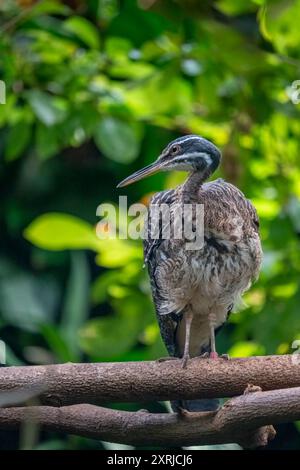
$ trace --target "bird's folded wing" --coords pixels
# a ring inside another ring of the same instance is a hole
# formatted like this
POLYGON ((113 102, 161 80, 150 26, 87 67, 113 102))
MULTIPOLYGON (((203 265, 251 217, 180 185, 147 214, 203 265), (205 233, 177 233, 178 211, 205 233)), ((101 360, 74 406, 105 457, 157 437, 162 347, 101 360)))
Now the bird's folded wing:
POLYGON ((164 228, 162 218, 158 217, 151 216, 151 206, 165 204, 170 206, 175 200, 175 190, 169 190, 158 193, 151 199, 148 218, 145 223, 144 250, 144 260, 148 269, 151 285, 152 293, 157 315, 157 318, 162 338, 170 355, 174 356, 177 355, 175 340, 175 335, 178 323, 181 319, 181 315, 175 314, 161 315, 159 312, 159 305, 163 299, 161 290, 156 282, 155 272, 162 248, 164 228))

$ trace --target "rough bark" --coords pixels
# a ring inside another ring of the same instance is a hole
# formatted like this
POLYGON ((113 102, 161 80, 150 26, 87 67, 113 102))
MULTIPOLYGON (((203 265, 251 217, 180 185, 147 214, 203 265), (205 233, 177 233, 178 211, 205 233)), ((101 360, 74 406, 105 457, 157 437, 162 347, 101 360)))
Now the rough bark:
POLYGON ((235 442, 240 444, 244 447, 255 447, 265 445, 276 434, 270 423, 276 424, 300 419, 300 387, 262 392, 256 387, 248 387, 245 393, 241 396, 230 399, 216 412, 177 414, 154 414, 143 411, 135 412, 129 412, 113 410, 86 404, 58 407, 43 406, 39 407, 20 407, 0 409, 0 429, 14 429, 20 426, 25 421, 39 422, 44 429, 69 433, 102 440, 137 445, 154 445, 173 446, 230 443, 235 442))
MULTIPOLYGON (((176 361, 158 362, 153 361, 145 362, 77 364, 70 363, 59 365, 15 367, 0 368, 0 399, 3 392, 16 392, 19 398, 14 401, 17 405, 22 402, 17 392, 21 389, 42 391, 39 395, 41 404, 46 405, 59 406, 83 403, 100 404, 107 402, 142 402, 164 400, 221 397, 230 397, 242 394, 249 383, 253 383, 260 386, 262 390, 273 390, 300 386, 300 365, 294 356, 287 355, 283 356, 269 356, 227 360, 221 359, 216 360, 197 358, 190 360, 186 369, 182 369, 180 360, 176 361)), ((14 403, 12 394, 9 405, 14 403)))
POLYGON ((274 356, 227 360, 195 359, 190 360, 186 369, 182 369, 180 361, 85 364, 71 364, 40 366, 12 367, 0 369, 0 406, 6 406, 0 410, 0 429, 14 429, 26 422, 38 422, 44 429, 74 434, 109 441, 136 445, 183 446, 209 444, 238 443, 245 447, 255 447, 265 445, 276 435, 272 424, 288 422, 300 419, 300 366, 297 355, 289 356, 274 356), (143 402, 155 400, 186 399, 217 397, 230 397, 240 395, 227 401, 217 412, 170 414, 154 414, 143 411, 137 412, 125 412, 94 406, 106 402, 143 402), (34 406, 16 406, 34 398, 34 406))

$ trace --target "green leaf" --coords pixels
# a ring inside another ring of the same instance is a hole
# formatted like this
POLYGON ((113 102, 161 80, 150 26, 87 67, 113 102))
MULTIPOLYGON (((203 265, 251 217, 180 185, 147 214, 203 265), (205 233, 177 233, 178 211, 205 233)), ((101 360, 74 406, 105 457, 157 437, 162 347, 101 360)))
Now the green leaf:
POLYGON ((118 37, 108 37, 105 42, 105 53, 109 56, 111 60, 122 60, 126 59, 129 55, 129 54, 132 49, 132 42, 127 39, 120 37, 116 36, 118 37))
POLYGON ((27 98, 30 105, 35 114, 41 122, 48 126, 51 126, 64 120, 66 113, 66 105, 65 101, 61 98, 54 97, 50 95, 39 90, 31 90, 26 93, 27 98))
POLYGON ((246 0, 219 0, 217 3, 217 9, 218 9, 227 15, 232 15, 232 16, 245 14, 246 13, 253 12, 257 9, 257 5, 252 1, 246 0))
POLYGON ((99 247, 101 247, 101 250, 97 256, 96 260, 99 265, 110 268, 114 268, 118 267, 125 266, 132 261, 138 259, 142 260, 142 251, 141 247, 136 244, 131 243, 126 240, 121 240, 117 238, 104 240, 99 241, 99 247))
POLYGON ((112 270, 104 273, 97 277, 97 278, 92 285, 91 292, 91 299, 94 304, 104 303, 108 297, 108 293, 110 286, 118 285, 121 283, 122 275, 122 270, 112 270))
POLYGON ((65 15, 71 12, 71 9, 66 5, 64 5, 60 2, 55 1, 57 0, 44 0, 41 2, 39 2, 33 5, 28 13, 28 15, 34 17, 34 16, 38 16, 44 14, 61 15, 65 15))
POLYGON ((282 0, 274 2, 269 2, 261 7, 259 18, 260 20, 260 29, 262 34, 268 41, 272 42, 273 47, 282 54, 286 54, 291 56, 294 54, 298 55, 299 48, 300 34, 297 18, 298 18, 300 11, 300 0, 296 0, 289 2, 282 0))
POLYGON ((13 366, 21 366, 25 365, 24 361, 21 360, 10 347, 6 344, 5 347, 5 353, 6 365, 13 366))
POLYGON ((137 158, 140 148, 140 141, 137 135, 137 133, 133 126, 126 122, 113 117, 107 117, 102 119, 96 127, 94 133, 94 138, 97 146, 108 158, 121 163, 128 163, 137 158))
POLYGON ((158 15, 151 11, 142 9, 136 0, 126 0, 121 9, 122 13, 116 16, 111 22, 109 30, 111 36, 117 36, 131 40, 135 44, 136 48, 146 41, 155 39, 164 34, 167 30, 176 28, 176 26, 168 20, 166 19, 166 15, 158 15))
POLYGON ((148 324, 153 322, 153 309, 150 300, 146 296, 139 293, 135 293, 121 299, 115 299, 112 303, 113 309, 116 313, 99 318, 90 320, 80 331, 80 343, 84 351, 89 354, 94 358, 110 360, 126 353, 137 343, 145 328, 148 324))
POLYGON ((25 121, 18 123, 14 126, 9 129, 9 131, 6 143, 5 152, 5 158, 9 161, 17 159, 27 147, 30 141, 31 135, 31 124, 25 121))
POLYGON ((138 314, 134 311, 129 312, 125 315, 115 314, 91 320, 80 330, 80 342, 82 349, 87 353, 102 358, 110 358, 124 353, 130 349, 135 344, 140 328, 140 324, 138 314))
POLYGON ((60 147, 59 136, 60 138, 60 129, 56 126, 48 127, 38 121, 36 131, 36 149, 38 157, 42 159, 46 159, 51 157, 55 155, 59 151, 60 147))
POLYGON ((89 21, 83 17, 77 16, 73 16, 66 20, 64 24, 65 29, 73 34, 80 39, 80 40, 91 48, 99 49, 100 45, 99 33, 96 27, 89 21))
POLYGON ((50 348, 54 353, 58 361, 65 362, 72 361, 73 357, 69 348, 62 334, 59 329, 55 326, 50 324, 44 323, 40 328, 40 332, 46 341, 50 348))
POLYGON ((53 310, 55 306, 51 298, 53 290, 49 282, 46 289, 46 284, 43 280, 37 279, 27 273, 20 273, 10 276, 1 279, 0 286, 0 298, 2 317, 6 320, 8 324, 16 326, 28 331, 38 331, 39 327, 42 323, 48 322, 52 320, 53 310))
POLYGON ((48 440, 41 442, 34 446, 33 450, 37 450, 41 451, 46 450, 46 451, 51 450, 66 450, 66 442, 65 440, 53 439, 48 439, 48 440))
POLYGON ((89 297, 89 268, 85 253, 79 252, 71 252, 71 268, 66 291, 60 327, 62 336, 64 337, 73 355, 73 361, 80 360, 79 351, 78 331, 88 317, 89 297))
POLYGON ((94 15, 98 18, 99 22, 106 24, 107 23, 114 17, 118 14, 119 8, 119 4, 118 0, 109 0, 109 2, 107 1, 90 2, 91 7, 89 7, 94 9, 94 15))
MULTIPOLYGON (((138 81, 136 86, 128 88, 124 93, 124 99, 126 104, 137 119, 150 119, 157 123, 160 115, 165 119, 168 115, 172 116, 188 114, 191 108, 192 100, 191 86, 188 82, 181 79, 174 73, 174 69, 170 67, 166 70, 153 74, 147 81, 139 83, 138 81)), ((171 119, 171 126, 174 126, 174 121, 171 119)))
POLYGON ((247 357, 255 355, 262 355, 266 352, 265 351, 263 346, 257 343, 249 341, 240 341, 235 344, 229 349, 228 353, 230 357, 247 357))
POLYGON ((24 237, 29 241, 39 247, 44 249, 53 250, 78 249, 97 249, 99 242, 96 237, 95 231, 92 225, 78 218, 68 214, 58 213, 49 213, 38 217, 24 230, 24 237))

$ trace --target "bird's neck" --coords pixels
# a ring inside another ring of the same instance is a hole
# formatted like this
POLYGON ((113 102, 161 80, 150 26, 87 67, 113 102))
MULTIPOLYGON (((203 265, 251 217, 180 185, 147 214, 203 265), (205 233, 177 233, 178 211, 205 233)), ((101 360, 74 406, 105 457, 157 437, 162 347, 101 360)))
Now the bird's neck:
POLYGON ((182 186, 182 193, 183 201, 188 203, 189 202, 194 199, 196 203, 198 199, 198 192, 203 183, 209 178, 210 174, 211 173, 207 170, 206 172, 194 171, 190 173, 187 179, 182 186))

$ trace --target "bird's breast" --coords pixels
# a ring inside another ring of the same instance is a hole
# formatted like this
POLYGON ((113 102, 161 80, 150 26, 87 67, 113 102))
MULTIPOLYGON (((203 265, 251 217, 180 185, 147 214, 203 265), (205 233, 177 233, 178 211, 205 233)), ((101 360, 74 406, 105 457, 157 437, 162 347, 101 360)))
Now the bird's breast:
POLYGON ((178 240, 166 240, 161 245, 156 262, 155 281, 160 291, 162 300, 160 309, 162 313, 181 312, 187 304, 192 304, 197 315, 205 315, 216 305, 224 305, 225 309, 238 300, 242 293, 249 287, 251 280, 257 276, 261 261, 261 251, 259 239, 249 239, 236 243, 213 237, 209 233, 205 235, 203 248, 196 250, 187 250, 184 241, 178 240))

